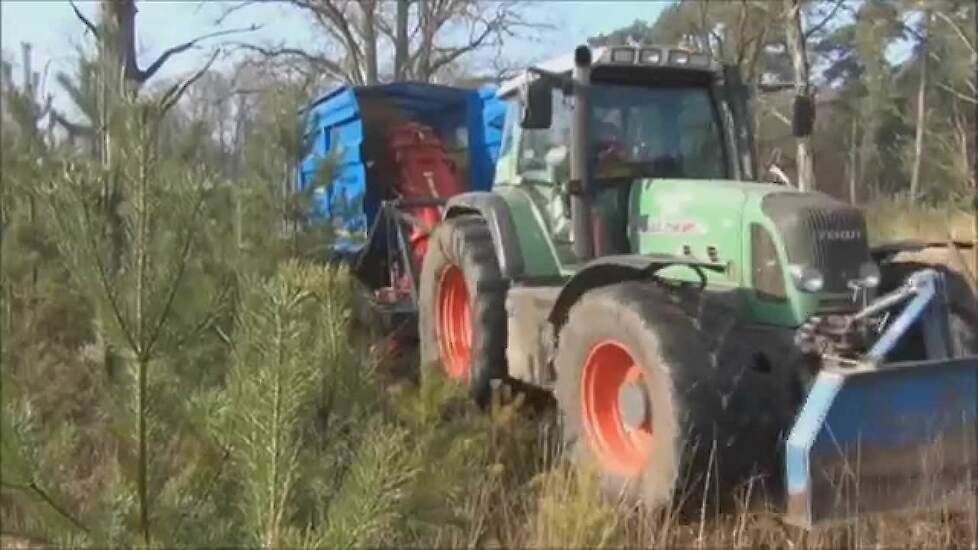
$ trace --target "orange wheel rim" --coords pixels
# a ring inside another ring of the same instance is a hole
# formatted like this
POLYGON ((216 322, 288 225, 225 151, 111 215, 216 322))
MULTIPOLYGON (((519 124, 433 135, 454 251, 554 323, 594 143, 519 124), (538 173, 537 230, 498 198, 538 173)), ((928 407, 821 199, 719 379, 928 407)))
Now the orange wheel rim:
POLYGON ((455 266, 449 266, 442 275, 439 283, 436 303, 437 313, 437 335, 443 366, 449 378, 457 380, 468 380, 471 357, 472 323, 468 289, 461 269, 455 266))
POLYGON ((587 356, 582 373, 581 401, 583 425, 587 443, 594 452, 601 466, 622 475, 629 476, 639 475, 651 459, 653 438, 652 429, 652 409, 645 382, 645 375, 625 346, 616 341, 610 340, 597 344, 587 356))

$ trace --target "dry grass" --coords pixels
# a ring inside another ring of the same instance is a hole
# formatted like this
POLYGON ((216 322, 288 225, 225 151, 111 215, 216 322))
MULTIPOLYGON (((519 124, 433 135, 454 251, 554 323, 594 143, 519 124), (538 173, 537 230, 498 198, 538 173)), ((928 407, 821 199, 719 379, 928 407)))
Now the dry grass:
MULTIPOLYGON (((975 233, 975 213, 969 210, 951 205, 938 206, 912 205, 902 200, 884 200, 868 205, 865 209, 871 241, 878 243, 906 239, 943 242, 950 240, 978 244, 978 237, 975 233)), ((978 253, 971 250, 946 247, 935 247, 912 253, 901 253, 897 259, 903 261, 915 261, 945 265, 962 274, 978 292, 978 253)))
POLYGON ((949 238, 953 240, 970 241, 974 238, 974 213, 964 208, 953 205, 932 206, 924 205, 913 205, 901 200, 881 200, 868 205, 864 208, 871 237, 874 242, 914 238, 926 240, 943 241, 949 238))
POLYGON ((872 517, 810 531, 786 525, 774 508, 746 510, 747 488, 740 496, 738 509, 729 513, 707 512, 704 518, 684 518, 668 510, 651 513, 642 509, 622 510, 602 497, 596 475, 592 472, 576 468, 551 449, 556 429, 540 427, 540 419, 521 418, 518 412, 508 409, 494 419, 494 453, 500 460, 497 464, 500 474, 489 478, 469 500, 466 513, 473 520, 468 530, 448 539, 436 541, 436 546, 522 548, 928 548, 978 548, 978 501, 967 502, 956 510, 948 508, 872 517), (505 456, 513 451, 518 458, 505 456), (537 433, 536 441, 527 435, 537 433))

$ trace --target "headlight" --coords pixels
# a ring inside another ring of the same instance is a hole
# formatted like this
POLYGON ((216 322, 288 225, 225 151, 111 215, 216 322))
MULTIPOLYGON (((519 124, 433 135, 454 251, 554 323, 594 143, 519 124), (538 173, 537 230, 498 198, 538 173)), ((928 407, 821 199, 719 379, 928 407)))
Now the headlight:
POLYGON ((881 279, 881 275, 879 267, 873 261, 867 261, 860 266, 859 271, 859 278, 865 287, 872 288, 878 287, 881 279))
POLYGON ((804 291, 813 293, 818 292, 824 287, 824 277, 818 270, 810 266, 793 265, 789 265, 789 271, 797 287, 804 291))

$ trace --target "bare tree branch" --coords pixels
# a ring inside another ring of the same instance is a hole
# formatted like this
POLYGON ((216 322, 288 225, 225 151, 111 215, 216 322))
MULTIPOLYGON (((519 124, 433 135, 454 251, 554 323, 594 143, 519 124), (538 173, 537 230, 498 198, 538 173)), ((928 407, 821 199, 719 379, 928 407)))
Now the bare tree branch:
POLYGON ((77 17, 87 28, 93 35, 96 39, 100 39, 100 34, 97 28, 80 10, 73 0, 69 0, 69 4, 77 17))
POLYGON ((168 60, 172 56, 183 52, 195 46, 197 43, 206 39, 247 32, 252 32, 261 28, 260 25, 254 24, 248 27, 218 31, 202 35, 187 42, 170 48, 165 51, 145 70, 139 70, 139 81, 144 82, 153 76, 168 60))
POLYGON ((969 49, 974 57, 978 58, 978 49, 976 49, 976 45, 970 41, 962 28, 958 24, 958 23, 945 13, 939 10, 934 13, 946 22, 950 26, 969 49))
POLYGON ((254 4, 261 2, 263 0, 242 0, 237 3, 224 9, 214 22, 216 26, 222 25, 230 15, 254 4))
POLYGON ((476 34, 470 34, 469 39, 466 45, 455 48, 441 48, 433 47, 432 51, 438 53, 442 53, 442 55, 430 61, 428 68, 428 75, 421 76, 429 77, 434 74, 440 69, 456 60, 463 55, 481 47, 488 37, 496 30, 496 25, 501 21, 501 14, 497 14, 497 17, 492 21, 486 21, 481 32, 476 34))
POLYGON ((92 127, 72 122, 68 120, 60 113, 53 108, 50 113, 55 123, 63 127, 69 134, 76 135, 83 135, 87 136, 91 135, 95 132, 92 127))
POLYGON ((251 44, 239 43, 235 45, 244 50, 251 51, 258 54, 267 59, 273 59, 287 57, 299 58, 308 63, 325 71, 338 78, 345 78, 346 72, 343 67, 334 62, 319 56, 314 55, 302 49, 281 46, 277 47, 264 46, 251 44))
MULTIPOLYGON (((364 83, 363 64, 364 66, 363 52, 348 23, 350 17, 332 0, 287 0, 298 8, 303 8, 314 13, 319 19, 322 26, 333 33, 343 44, 350 57, 355 73, 357 83, 364 83)), ((353 76, 348 73, 348 77, 353 76)))
POLYGON ((846 0, 837 0, 835 4, 828 14, 818 23, 809 28, 804 34, 804 38, 807 39, 826 26, 835 16, 846 0))
MULTIPOLYGON (((277 46, 241 45, 267 59, 290 59, 296 62, 295 67, 305 64, 319 72, 358 85, 391 77, 429 80, 467 54, 500 43, 504 37, 515 35, 517 30, 546 27, 523 20, 520 13, 521 0, 433 0, 386 3, 373 0, 285 0, 285 4, 311 17, 326 39, 326 49, 281 43, 277 46), (410 22, 402 25, 407 28, 401 56, 389 74, 374 76, 374 68, 386 65, 378 62, 377 56, 383 54, 387 46, 397 46, 399 33, 395 25, 399 10, 404 17, 406 6, 414 6, 410 22)), ((237 11, 262 0, 241 0, 225 11, 237 11)))
POLYGON ((943 83, 938 83, 938 86, 942 89, 954 95, 962 100, 973 104, 978 105, 978 97, 974 97, 970 96, 943 83))
POLYGON ((170 110, 179 100, 190 86, 204 75, 210 68, 218 57, 221 51, 219 49, 214 51, 212 55, 206 63, 195 73, 190 77, 181 83, 170 88, 163 96, 160 101, 161 111, 164 113, 170 110))
MULTIPOLYGON (((516 4, 509 2, 498 4, 492 17, 485 17, 478 3, 465 0, 446 0, 441 12, 432 14, 431 45, 428 50, 427 71, 423 65, 416 68, 416 76, 424 80, 431 78, 441 69, 467 54, 491 45, 500 43, 503 36, 516 36, 515 29, 522 28, 547 28, 547 25, 529 23, 523 20, 515 11, 516 4), (466 41, 461 45, 453 47, 438 47, 433 44, 439 31, 454 17, 463 17, 471 21, 470 31, 466 41), (495 35, 500 38, 496 40, 488 40, 495 35)), ((424 48, 419 48, 418 55, 424 48)))

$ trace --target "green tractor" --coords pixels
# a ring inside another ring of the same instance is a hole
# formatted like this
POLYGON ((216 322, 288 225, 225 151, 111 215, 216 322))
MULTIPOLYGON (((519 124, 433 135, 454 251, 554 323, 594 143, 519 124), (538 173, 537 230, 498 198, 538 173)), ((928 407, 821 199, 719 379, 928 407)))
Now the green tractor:
MULTIPOLYGON (((871 250, 862 212, 822 194, 759 181, 750 129, 747 90, 734 69, 718 66, 701 53, 658 47, 580 48, 569 55, 530 69, 498 90, 509 106, 493 191, 465 193, 449 199, 422 264, 418 297, 422 369, 434 369, 466 385, 477 403, 487 404, 495 380, 514 381, 553 393, 559 407, 567 450, 576 460, 597 466, 608 494, 655 507, 668 505, 681 494, 708 486, 723 495, 760 474, 783 498, 788 520, 802 526, 889 509, 971 493, 978 452, 978 361, 975 337, 978 315, 974 296, 959 276, 938 267, 889 261, 896 248, 871 250), (940 446, 940 460, 919 460, 940 446)), ((811 102, 799 96, 794 108, 796 135, 809 132, 814 118, 811 102)))

